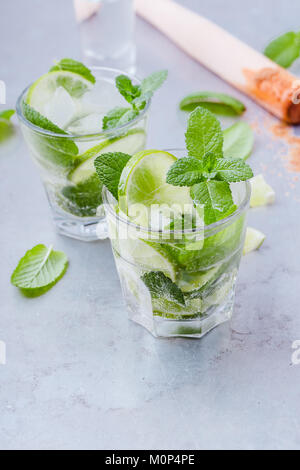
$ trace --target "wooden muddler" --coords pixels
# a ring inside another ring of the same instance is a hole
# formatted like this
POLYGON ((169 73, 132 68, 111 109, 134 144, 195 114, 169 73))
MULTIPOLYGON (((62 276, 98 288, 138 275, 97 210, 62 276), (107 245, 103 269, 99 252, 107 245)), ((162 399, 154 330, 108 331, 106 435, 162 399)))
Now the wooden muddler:
POLYGON ((270 60, 262 54, 256 51, 215 24, 201 16, 194 13, 171 0, 135 0, 137 13, 156 27, 165 34, 175 43, 188 54, 225 80, 254 99, 269 111, 281 119, 294 124, 300 123, 300 101, 298 97, 300 90, 300 82, 297 78, 270 60))

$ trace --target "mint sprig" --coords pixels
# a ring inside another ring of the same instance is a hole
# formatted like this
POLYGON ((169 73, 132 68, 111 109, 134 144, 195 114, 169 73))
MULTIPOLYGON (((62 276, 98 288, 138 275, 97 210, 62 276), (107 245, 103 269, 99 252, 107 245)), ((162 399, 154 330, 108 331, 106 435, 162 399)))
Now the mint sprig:
POLYGON ((300 32, 287 32, 274 40, 264 49, 264 54, 279 65, 285 68, 290 67, 296 59, 300 58, 300 32))
POLYGON ((19 262, 11 277, 11 283, 15 286, 21 289, 24 294, 29 297, 36 297, 45 293, 55 285, 62 277, 65 273, 68 265, 68 260, 65 254, 60 251, 54 251, 51 245, 48 249, 45 245, 40 244, 29 250, 19 262))
POLYGON ((223 138, 220 124, 214 115, 209 111, 203 108, 199 107, 191 113, 188 123, 188 128, 186 134, 186 140, 189 156, 185 158, 179 159, 172 165, 167 174, 166 182, 175 186, 185 186, 190 187, 191 196, 196 206, 201 206, 204 210, 204 220, 207 225, 211 224, 227 216, 236 209, 231 192, 230 183, 249 180, 253 175, 253 172, 243 159, 238 158, 232 159, 225 159, 223 153, 223 138))
POLYGON ((113 108, 103 119, 103 130, 107 130, 119 127, 135 119, 144 108, 153 95, 156 90, 163 84, 167 77, 168 72, 164 70, 153 73, 142 81, 141 85, 134 85, 131 79, 125 75, 119 75, 116 79, 116 86, 119 92, 130 105, 130 108, 120 107, 113 108))
POLYGON ((94 165, 98 176, 102 184, 104 184, 114 197, 118 200, 118 187, 121 175, 124 168, 131 157, 130 155, 120 152, 113 153, 107 153, 99 155, 94 161, 94 165))
POLYGON ((50 68, 50 72, 59 71, 61 70, 71 72, 80 75, 92 83, 95 84, 96 80, 95 78, 89 69, 83 64, 82 63, 72 59, 68 58, 63 58, 65 59, 62 59, 53 66, 50 68))

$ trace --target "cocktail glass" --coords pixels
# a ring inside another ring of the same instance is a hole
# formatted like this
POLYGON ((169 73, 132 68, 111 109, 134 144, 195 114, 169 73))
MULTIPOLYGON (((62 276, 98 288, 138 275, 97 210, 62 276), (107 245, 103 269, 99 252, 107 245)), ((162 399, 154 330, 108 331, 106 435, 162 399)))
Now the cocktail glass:
MULTIPOLYGON (((194 228, 170 230, 153 230, 136 225, 118 209, 118 203, 107 189, 103 188, 103 200, 107 218, 109 234, 124 297, 130 319, 144 327, 157 337, 183 337, 200 338, 217 326, 231 318, 234 304, 235 288, 245 238, 246 218, 251 193, 250 184, 245 182, 231 184, 234 201, 237 207, 236 211, 228 217, 211 225, 194 228), (157 283, 151 286, 153 280, 157 283), (156 288, 161 284, 161 289, 156 288)), ((186 151, 178 150, 168 150, 178 158, 186 156, 186 151)), ((142 211, 141 207, 137 210, 142 211)))
MULTIPOLYGON (((92 68, 97 81, 96 84, 99 89, 99 96, 95 91, 87 105, 92 107, 90 113, 69 126, 67 135, 50 132, 34 125, 25 118, 22 108, 23 101, 26 97, 29 87, 24 90, 17 102, 17 112, 23 134, 34 161, 38 166, 52 212, 53 219, 58 232, 64 235, 84 241, 91 241, 101 238, 107 238, 107 232, 104 211, 102 203, 102 186, 95 172, 94 163, 95 158, 102 153, 111 152, 123 152, 131 155, 145 148, 147 133, 147 121, 150 101, 138 117, 126 124, 114 129, 103 131, 95 131, 102 126, 101 117, 95 109, 105 101, 103 108, 108 110, 117 105, 116 99, 123 99, 116 93, 115 99, 110 99, 110 93, 114 88, 115 77, 125 72, 102 67, 92 68), (73 156, 69 153, 75 148, 73 156)), ((134 77, 130 76, 134 83, 139 84, 139 80, 134 77)))

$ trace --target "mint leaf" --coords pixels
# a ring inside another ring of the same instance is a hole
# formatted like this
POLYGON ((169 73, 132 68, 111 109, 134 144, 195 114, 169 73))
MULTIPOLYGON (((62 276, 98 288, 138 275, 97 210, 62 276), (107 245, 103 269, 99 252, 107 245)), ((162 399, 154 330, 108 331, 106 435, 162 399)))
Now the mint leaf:
POLYGON ((54 65, 50 70, 50 72, 55 71, 63 70, 64 71, 68 71, 80 75, 92 83, 95 84, 96 80, 92 73, 91 72, 85 65, 80 62, 68 58, 64 58, 54 65))
POLYGON ((125 99, 128 103, 132 103, 134 99, 140 96, 141 94, 141 89, 139 85, 133 85, 133 84, 130 78, 125 75, 119 75, 116 79, 116 86, 120 93, 125 99))
POLYGON ((49 249, 44 245, 38 245, 26 252, 24 257, 19 262, 11 277, 11 283, 22 290, 24 294, 31 297, 35 297, 43 294, 53 287, 64 274, 67 268, 68 262, 66 255, 62 252, 53 250, 51 245, 49 249))
POLYGON ((5 110, 1 112, 0 113, 0 119, 10 120, 11 117, 15 114, 15 110, 5 110))
POLYGON ((167 71, 159 71, 144 79, 140 85, 134 85, 129 77, 125 75, 119 75, 116 79, 116 86, 120 93, 125 99, 129 103, 131 104, 132 108, 115 108, 106 115, 103 120, 103 130, 112 129, 130 122, 138 116, 140 112, 144 109, 147 103, 152 96, 155 90, 159 88, 167 77, 167 71))
POLYGON ((5 110, 1 112, 0 113, 0 144, 14 135, 14 127, 10 120, 10 119, 13 115, 16 112, 13 110, 5 110))
POLYGON ((254 143, 254 137, 253 132, 250 126, 245 122, 241 121, 226 129, 223 133, 224 140, 223 149, 224 153, 224 157, 230 159, 241 158, 245 160, 251 155, 253 149, 254 143))
POLYGON ((191 156, 202 159, 206 153, 211 152, 217 157, 223 157, 223 136, 220 124, 217 118, 209 111, 203 108, 199 107, 191 113, 188 122, 188 126, 186 134, 186 144, 189 156, 191 156))
POLYGON ((45 130, 59 134, 67 135, 67 133, 45 117, 25 102, 23 102, 23 113, 26 119, 36 126, 37 126, 45 130))
POLYGON ((216 174, 215 178, 218 180, 230 182, 235 182, 244 181, 249 179, 253 177, 253 173, 251 168, 242 159, 228 160, 223 158, 221 159, 217 159, 213 169, 216 174))
POLYGON ((229 184, 224 181, 213 181, 204 181, 195 185, 191 189, 191 196, 196 206, 199 205, 204 206, 204 220, 207 225, 211 224, 221 219, 231 208, 234 205, 229 184))
POLYGON ((166 182, 175 186, 192 186, 198 182, 202 181, 203 166, 200 160, 196 158, 192 157, 186 158, 180 158, 172 165, 167 174, 166 182))
POLYGON ((72 168, 76 162, 75 158, 78 154, 78 147, 71 139, 63 137, 68 133, 61 129, 25 102, 23 102, 23 112, 24 116, 28 121, 42 129, 53 132, 57 134, 62 134, 62 137, 49 136, 37 133, 33 135, 32 144, 37 152, 43 158, 48 160, 55 164, 68 169, 72 168))
POLYGON ((168 74, 168 70, 162 70, 160 71, 154 72, 154 73, 144 79, 143 80, 141 84, 141 93, 144 95, 150 95, 152 96, 155 91, 161 87, 167 78, 168 74))
POLYGON ((131 158, 131 156, 127 154, 119 152, 113 153, 105 153, 100 155, 95 159, 94 164, 97 174, 102 184, 104 184, 114 197, 118 200, 118 187, 121 175, 123 170, 127 163, 131 158))
POLYGON ((300 55, 300 34, 293 32, 289 32, 280 36, 274 40, 265 48, 264 53, 266 56, 281 66, 285 68, 290 67, 293 63, 300 55))
POLYGON ((62 208, 76 216, 83 217, 96 217, 97 208, 102 204, 102 185, 94 172, 89 178, 79 183, 63 187, 61 191, 62 197, 58 194, 57 198, 62 208))
POLYGON ((148 77, 143 80, 140 87, 141 91, 141 95, 134 100, 133 105, 140 110, 144 109, 147 103, 152 97, 155 91, 162 86, 168 75, 168 71, 165 70, 155 72, 148 77))
POLYGON ((152 298, 157 299, 162 298, 181 305, 185 306, 185 301, 183 293, 179 287, 169 278, 162 272, 158 271, 152 271, 154 272, 145 273, 141 278, 149 290, 152 298))
POLYGON ((117 107, 108 112, 108 113, 103 119, 103 130, 107 130, 122 126, 123 125, 131 121, 137 117, 139 113, 137 112, 139 111, 129 108, 125 108, 117 107))
POLYGON ((245 105, 242 102, 231 96, 226 94, 209 91, 203 91, 190 94, 183 99, 182 100, 179 105, 181 110, 191 112, 199 106, 201 106, 207 109, 216 114, 227 115, 241 115, 246 109, 245 105))

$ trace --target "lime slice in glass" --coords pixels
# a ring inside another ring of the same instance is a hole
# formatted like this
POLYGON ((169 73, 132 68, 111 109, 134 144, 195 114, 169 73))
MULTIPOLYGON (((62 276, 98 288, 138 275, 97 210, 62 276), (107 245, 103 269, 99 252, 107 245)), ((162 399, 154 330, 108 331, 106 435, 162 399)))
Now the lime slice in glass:
POLYGON ((132 208, 142 205, 147 211, 137 211, 133 220, 137 224, 148 226, 147 209, 150 209, 152 205, 165 205, 184 209, 184 205, 192 205, 189 188, 183 187, 176 187, 166 183, 166 176, 168 171, 172 164, 176 161, 176 157, 167 152, 154 150, 140 151, 130 159, 123 171, 120 179, 119 188, 119 204, 121 211, 130 216, 133 214, 132 208))
POLYGON ((101 153, 117 152, 121 152, 133 155, 146 145, 146 133, 141 129, 133 129, 123 136, 105 140, 96 146, 86 151, 86 152, 80 156, 81 162, 69 175, 69 180, 75 184, 81 183, 87 180, 96 173, 94 165, 94 161, 101 153))

